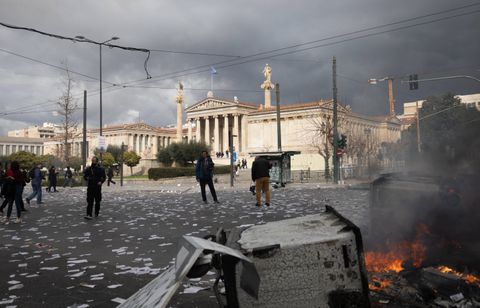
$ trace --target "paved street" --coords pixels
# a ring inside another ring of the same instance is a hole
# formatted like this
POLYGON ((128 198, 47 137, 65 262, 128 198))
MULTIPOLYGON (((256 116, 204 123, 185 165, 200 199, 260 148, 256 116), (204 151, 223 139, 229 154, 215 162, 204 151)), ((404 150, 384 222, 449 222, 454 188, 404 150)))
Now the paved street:
MULTIPOLYGON (((169 266, 177 251, 176 243, 183 234, 198 236, 214 233, 218 227, 232 228, 320 212, 326 204, 331 205, 362 228, 366 225, 368 194, 367 190, 329 187, 317 184, 293 184, 283 189, 272 190, 272 207, 260 210, 254 207, 254 198, 248 190, 248 181, 239 182, 235 189, 228 188, 228 177, 221 177, 217 186, 220 204, 202 205, 199 189, 193 179, 158 182, 129 183, 125 186, 104 187, 101 215, 98 220, 84 221, 86 188, 61 188, 59 193, 44 193, 45 205, 35 208, 29 207, 22 224, 0 224, 1 237, 0 254, 1 263, 0 306, 35 307, 113 307, 117 305, 116 298, 125 299, 146 284, 169 266)), ((181 302, 183 294, 178 294, 171 303, 173 307, 181 302)))

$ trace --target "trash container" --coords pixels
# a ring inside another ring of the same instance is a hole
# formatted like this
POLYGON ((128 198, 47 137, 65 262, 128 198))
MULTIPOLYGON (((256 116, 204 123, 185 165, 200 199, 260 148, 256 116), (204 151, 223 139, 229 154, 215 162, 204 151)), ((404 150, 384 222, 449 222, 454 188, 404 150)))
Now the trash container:
POLYGON ((239 250, 252 261, 258 272, 260 283, 258 291, 258 299, 248 295, 239 285, 239 279, 243 264, 238 262, 233 266, 225 259, 223 265, 228 303, 228 307, 332 307, 369 307, 368 284, 363 255, 363 246, 360 231, 354 224, 344 218, 331 207, 327 207, 324 213, 306 216, 253 226, 241 231, 231 233, 226 245, 239 250))

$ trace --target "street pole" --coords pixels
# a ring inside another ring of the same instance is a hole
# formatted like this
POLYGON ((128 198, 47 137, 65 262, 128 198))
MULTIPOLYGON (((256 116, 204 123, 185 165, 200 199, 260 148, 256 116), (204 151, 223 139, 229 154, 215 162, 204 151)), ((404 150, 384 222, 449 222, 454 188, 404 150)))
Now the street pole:
POLYGON ((84 97, 83 116, 83 132, 82 151, 82 161, 83 169, 84 171, 86 167, 87 153, 87 141, 86 137, 87 131, 87 92, 88 91, 84 90, 84 97))
POLYGON ((416 116, 417 134, 417 148, 419 154, 421 151, 420 127, 419 111, 418 102, 417 100, 416 103, 416 116))
POLYGON ((333 153, 334 183, 338 185, 339 177, 339 160, 337 155, 338 143, 338 129, 337 124, 338 126, 337 120, 338 122, 337 115, 337 95, 336 72, 336 58, 333 56, 332 74, 333 84, 333 153))
POLYGON ((229 142, 230 160, 230 186, 233 187, 234 185, 234 172, 233 165, 234 167, 233 152, 233 132, 231 131, 229 131, 229 142))
POLYGON ((281 132, 280 105, 280 88, 278 83, 276 83, 276 109, 277 129, 277 142, 278 152, 280 152, 282 151, 281 132))
MULTIPOLYGON (((276 83, 275 88, 276 86, 276 109, 277 129, 277 142, 278 152, 282 152, 281 132, 281 128, 280 107, 280 88, 279 83, 276 83)), ((279 168, 280 174, 279 178, 280 180, 280 186, 284 188, 283 175, 283 154, 281 159, 279 168)))
POLYGON ((389 102, 390 116, 395 116, 395 112, 393 90, 393 78, 388 78, 388 90, 389 102))
POLYGON ((102 47, 103 43, 102 42, 99 46, 100 68, 100 77, 99 75, 100 83, 100 93, 99 91, 100 97, 99 103, 100 111, 100 130, 99 132, 101 137, 102 135, 102 125, 103 127, 102 120, 102 47))
POLYGON ((121 147, 120 164, 120 186, 123 187, 123 163, 124 147, 124 142, 122 142, 121 147))

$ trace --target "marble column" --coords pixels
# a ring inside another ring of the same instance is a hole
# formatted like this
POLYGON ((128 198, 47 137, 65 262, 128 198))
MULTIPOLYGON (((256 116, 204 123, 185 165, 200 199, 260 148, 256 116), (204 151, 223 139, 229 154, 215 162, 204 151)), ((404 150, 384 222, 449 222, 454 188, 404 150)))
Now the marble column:
POLYGON ((192 140, 192 119, 187 119, 187 126, 188 128, 187 139, 188 137, 187 142, 191 142, 192 140))
POLYGON ((248 137, 247 128, 247 117, 246 115, 242 115, 241 118, 241 149, 242 153, 246 154, 247 152, 248 137))
POLYGON ((208 116, 206 117, 205 118, 205 142, 208 146, 209 145, 211 144, 210 133, 210 121, 208 116))
POLYGON ((225 152, 227 150, 229 150, 229 118, 227 113, 225 116, 224 114, 224 122, 223 141, 223 152, 225 152))
POLYGON ((236 114, 234 116, 234 125, 233 134, 237 136, 233 138, 234 142, 234 146, 235 150, 237 153, 238 154, 240 149, 239 148, 240 133, 239 132, 239 116, 240 115, 236 114))
POLYGON ((152 136, 150 137, 151 141, 151 144, 152 148, 151 148, 153 156, 154 154, 155 156, 158 152, 158 147, 157 140, 158 140, 156 136, 152 136))
POLYGON ((219 152, 220 146, 220 135, 219 120, 218 115, 215 115, 214 118, 214 142, 213 149, 215 153, 219 152))
POLYGON ((198 118, 196 120, 196 133, 195 131, 196 137, 196 142, 201 142, 201 120, 202 119, 198 118))

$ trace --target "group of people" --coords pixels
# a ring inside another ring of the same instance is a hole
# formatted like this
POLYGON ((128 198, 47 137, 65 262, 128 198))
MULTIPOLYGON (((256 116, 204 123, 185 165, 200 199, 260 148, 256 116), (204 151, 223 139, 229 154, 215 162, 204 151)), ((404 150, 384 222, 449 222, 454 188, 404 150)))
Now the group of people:
POLYGON ((226 154, 226 159, 227 157, 228 159, 228 149, 226 152, 227 154, 223 153, 225 152, 216 152, 215 154, 217 159, 218 158, 224 158, 226 154))
MULTIPOLYGON (((0 162, 0 176, 1 196, 3 199, 2 205, 0 207, 0 211, 2 215, 2 219, 5 219, 5 223, 9 225, 14 203, 15 202, 17 218, 15 219, 15 223, 21 223, 21 214, 26 211, 23 199, 24 188, 28 182, 32 182, 32 187, 36 186, 37 180, 32 174, 32 170, 29 172, 21 169, 20 164, 16 161, 12 161, 5 172, 0 162), (5 207, 8 209, 5 217, 3 216, 5 207)), ((27 202, 30 202, 27 197, 27 202)), ((41 196, 40 198, 40 204, 41 202, 41 196)))
MULTIPOLYGON (((38 205, 43 204, 42 199, 42 182, 45 178, 41 163, 36 165, 28 172, 20 168, 20 164, 16 161, 12 161, 5 172, 0 162, 0 179, 1 195, 4 199, 0 208, 0 211, 3 217, 3 211, 7 206, 7 214, 4 221, 8 224, 12 213, 13 203, 15 203, 17 215, 16 223, 21 223, 21 211, 26 211, 23 200, 23 191, 27 183, 31 182, 32 190, 31 194, 25 199, 28 204, 35 198, 38 205)), ((87 184, 87 207, 85 219, 90 220, 99 216, 102 197, 102 185, 108 179, 107 186, 111 183, 116 184, 113 180, 113 169, 109 167, 107 173, 98 161, 97 157, 93 157, 90 165, 84 171, 83 176, 87 184)), ((206 195, 206 186, 208 186, 214 202, 219 203, 213 181, 214 171, 214 164, 208 152, 204 150, 196 163, 196 178, 200 185, 202 199, 204 203, 208 203, 206 195)), ((262 191, 265 195, 265 205, 270 207, 269 175, 270 163, 264 158, 258 156, 252 164, 251 173, 252 181, 255 181, 256 206, 261 207, 261 197, 262 191)), ((56 192, 57 180, 58 173, 53 165, 49 171, 48 177, 49 181, 47 191, 51 191, 56 192)), ((65 172, 65 178, 64 187, 72 184, 73 173, 69 166, 68 166, 65 172)), ((247 163, 246 159, 241 159, 241 168, 247 168, 247 163)))
MULTIPOLYGON (((3 199, 2 205, 0 207, 0 212, 6 224, 10 224, 10 219, 13 209, 13 205, 15 202, 17 217, 14 222, 20 224, 22 212, 26 211, 23 200, 24 187, 31 181, 32 191, 24 200, 29 204, 35 197, 37 205, 43 204, 42 197, 42 181, 45 180, 45 175, 42 171, 43 165, 40 163, 34 166, 30 171, 22 170, 18 161, 12 161, 8 166, 6 172, 0 162, 0 194, 3 199), (3 215, 5 207, 7 210, 6 216, 3 215)), ((98 162, 97 158, 94 157, 90 166, 85 169, 84 174, 84 178, 87 183, 87 212, 86 219, 92 219, 94 213, 97 218, 100 210, 101 192, 101 187, 107 177, 104 169, 98 162), (92 209, 95 204, 95 210, 92 209)), ((53 165, 49 170, 48 175, 48 187, 45 189, 50 192, 57 192, 57 180, 58 172, 53 165)), ((72 187, 73 173, 72 169, 68 166, 65 172, 65 178, 64 187, 68 186, 72 187)), ((108 176, 109 183, 116 184, 113 180, 113 171, 109 167, 108 176)))
MULTIPOLYGON (((251 174, 252 181, 255 182, 256 207, 262 207, 261 200, 262 191, 265 195, 265 206, 270 207, 270 191, 269 187, 270 183, 270 179, 269 172, 271 168, 270 162, 263 157, 259 156, 258 155, 252 165, 251 174)), ((213 181, 214 169, 214 164, 210 156, 207 151, 203 151, 201 156, 196 163, 196 178, 200 185, 202 199, 204 203, 208 203, 206 196, 206 186, 208 186, 215 203, 219 203, 213 181)), ((237 166, 239 168, 247 168, 247 159, 242 159, 237 166)))

